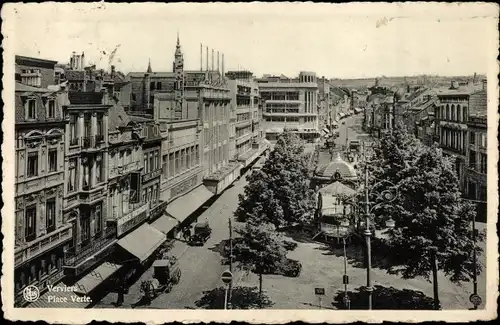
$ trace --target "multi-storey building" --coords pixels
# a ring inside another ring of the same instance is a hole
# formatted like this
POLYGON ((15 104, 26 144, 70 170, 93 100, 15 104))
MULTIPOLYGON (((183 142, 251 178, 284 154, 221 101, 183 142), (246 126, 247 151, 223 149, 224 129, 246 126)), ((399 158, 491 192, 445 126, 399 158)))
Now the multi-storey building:
POLYGON ((117 238, 122 236, 149 218, 149 204, 141 194, 141 174, 144 168, 143 151, 142 146, 146 136, 142 130, 142 126, 132 121, 130 117, 125 113, 124 108, 120 105, 115 105, 109 111, 108 156, 108 208, 106 221, 108 227, 115 229, 117 238))
POLYGON ((55 67, 56 61, 35 58, 15 55, 15 80, 20 83, 29 86, 44 88, 55 84, 55 67))
POLYGON ((479 221, 486 222, 487 183, 487 117, 486 112, 482 111, 470 116, 467 123, 467 132, 466 157, 467 167, 465 179, 465 187, 464 194, 470 199, 478 202, 477 218, 479 221))
POLYGON ((70 121, 66 126, 65 185, 65 193, 63 217, 71 222, 73 231, 73 240, 65 255, 65 272, 70 281, 76 280, 99 262, 99 255, 111 248, 113 242, 109 228, 106 227, 107 208, 108 146, 108 112, 112 105, 106 92, 69 92, 69 104, 65 108, 65 113, 70 121))
POLYGON ((278 136, 286 129, 297 132, 300 138, 313 141, 319 137, 318 104, 318 86, 315 73, 309 72, 301 72, 298 78, 292 79, 283 76, 279 77, 266 76, 257 80, 261 97, 265 103, 263 115, 265 128, 266 138, 269 140, 277 140, 278 136))
POLYGON ((231 71, 225 74, 228 79, 228 86, 230 90, 231 100, 229 140, 229 154, 230 160, 241 162, 244 168, 253 163, 263 152, 267 147, 262 140, 263 140, 260 122, 259 111, 260 100, 258 86, 251 72, 247 71, 231 71))
POLYGON ((439 107, 436 108, 435 119, 436 117, 436 134, 439 138, 439 143, 445 154, 455 157, 455 168, 460 181, 462 191, 465 187, 465 178, 467 147, 467 124, 470 116, 482 112, 486 112, 487 97, 485 83, 482 90, 478 87, 461 87, 454 81, 449 89, 440 90, 436 93, 439 99, 439 107))
MULTIPOLYGON (((27 302, 23 298, 23 289, 29 285, 36 286, 41 293, 47 290, 47 286, 61 279, 63 275, 64 250, 70 243, 74 231, 68 218, 63 216, 64 184, 65 164, 64 160, 66 118, 62 110, 67 100, 67 92, 63 90, 55 92, 46 88, 30 86, 15 82, 15 156, 16 160, 15 173, 15 235, 14 278, 16 306, 27 302)), ((22 80, 31 84, 49 85, 44 76, 50 75, 48 66, 52 65, 52 73, 55 62, 23 57, 22 62, 35 62, 43 67, 41 72, 30 72, 30 74, 39 74, 37 83, 27 79, 25 72, 22 80)))

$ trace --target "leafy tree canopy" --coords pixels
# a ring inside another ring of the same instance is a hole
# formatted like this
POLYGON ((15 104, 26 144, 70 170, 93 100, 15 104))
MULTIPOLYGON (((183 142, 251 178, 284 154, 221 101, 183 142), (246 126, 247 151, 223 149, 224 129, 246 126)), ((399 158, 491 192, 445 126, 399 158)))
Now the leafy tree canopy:
POLYGON ((280 233, 276 231, 275 227, 271 224, 250 219, 247 223, 235 229, 236 233, 240 235, 235 242, 233 246, 233 252, 234 260, 240 263, 243 268, 255 271, 258 271, 261 266, 268 269, 272 269, 276 267, 276 263, 279 263, 286 258, 287 251, 284 239, 280 233))
POLYGON ((400 273, 406 278, 418 276, 429 277, 432 272, 432 253, 436 254, 439 269, 443 270, 453 282, 470 279, 472 275, 472 259, 473 243, 470 223, 475 213, 470 203, 463 201, 459 189, 457 176, 449 159, 443 156, 442 151, 437 147, 429 148, 425 147, 414 163, 407 169, 405 177, 398 182, 399 194, 395 201, 391 203, 393 210, 392 217, 396 222, 396 228, 391 231, 391 248, 398 261, 399 266, 392 269, 396 272, 400 273))
POLYGON ((248 183, 244 190, 244 195, 239 195, 239 205, 235 213, 239 221, 245 221, 251 218, 258 218, 259 221, 271 223, 277 227, 282 227, 298 223, 305 224, 313 217, 312 212, 315 206, 315 200, 314 191, 309 188, 309 178, 308 157, 303 154, 304 146, 301 140, 294 134, 286 131, 279 139, 275 147, 261 169, 253 172, 247 176, 248 183))

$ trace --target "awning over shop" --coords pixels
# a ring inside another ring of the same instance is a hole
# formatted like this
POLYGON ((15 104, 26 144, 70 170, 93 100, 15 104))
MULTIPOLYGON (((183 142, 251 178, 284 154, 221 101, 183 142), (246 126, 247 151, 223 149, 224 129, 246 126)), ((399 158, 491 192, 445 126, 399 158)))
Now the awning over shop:
POLYGON ((203 185, 201 185, 192 190, 192 191, 177 199, 168 205, 166 210, 168 214, 176 219, 180 222, 182 222, 202 205, 211 198, 214 194, 203 185))
POLYGON ((148 258, 166 239, 166 235, 160 231, 148 224, 143 224, 138 228, 118 241, 118 245, 120 246, 136 257, 142 262, 148 258))
POLYGON ((179 224, 177 220, 170 216, 166 215, 164 215, 152 223, 151 226, 167 235, 175 226, 179 224))
POLYGON ((85 276, 75 284, 76 289, 75 292, 82 295, 88 295, 99 285, 109 278, 119 270, 123 266, 109 262, 105 262, 85 276))
POLYGON ((283 133, 284 131, 284 129, 282 128, 269 128, 271 129, 266 129, 266 133, 283 133))
POLYGON ((70 308, 81 309, 86 308, 89 304, 88 302, 78 301, 74 300, 75 293, 70 290, 66 290, 67 286, 62 283, 58 283, 60 284, 54 285, 54 291, 48 291, 42 295, 35 301, 26 306, 28 308, 70 308), (49 295, 50 296, 57 299, 49 299, 49 295))

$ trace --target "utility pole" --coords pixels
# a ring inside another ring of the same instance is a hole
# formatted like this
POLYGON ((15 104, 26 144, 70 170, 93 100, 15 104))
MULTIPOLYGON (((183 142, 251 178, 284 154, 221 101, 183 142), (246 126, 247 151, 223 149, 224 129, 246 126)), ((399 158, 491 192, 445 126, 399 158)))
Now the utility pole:
POLYGON ((365 208, 365 218, 366 216, 365 225, 366 228, 364 233, 366 238, 366 242, 367 276, 367 285, 366 289, 368 293, 368 309, 371 310, 372 308, 372 293, 373 289, 371 286, 371 242, 370 219, 370 204, 369 200, 368 179, 368 167, 369 166, 365 165, 365 208))
MULTIPOLYGON (((233 252, 232 233, 232 221, 230 216, 229 219, 229 237, 230 253, 229 260, 230 264, 229 265, 229 269, 232 274, 233 271, 232 265, 233 263, 233 252)), ((232 289, 232 280, 229 284, 229 305, 228 303, 229 309, 231 309, 231 305, 232 289)))

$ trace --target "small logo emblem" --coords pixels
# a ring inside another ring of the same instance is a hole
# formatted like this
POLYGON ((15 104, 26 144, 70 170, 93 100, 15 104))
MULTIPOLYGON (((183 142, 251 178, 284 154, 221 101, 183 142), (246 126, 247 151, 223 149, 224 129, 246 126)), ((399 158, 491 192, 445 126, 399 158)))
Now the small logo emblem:
POLYGON ((23 291, 23 296, 26 301, 30 302, 34 302, 39 299, 40 293, 38 287, 37 287, 33 285, 28 285, 23 291))

